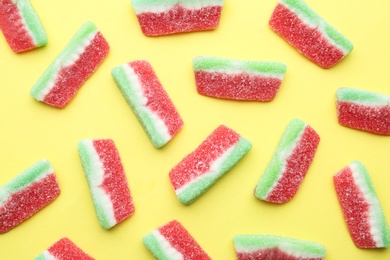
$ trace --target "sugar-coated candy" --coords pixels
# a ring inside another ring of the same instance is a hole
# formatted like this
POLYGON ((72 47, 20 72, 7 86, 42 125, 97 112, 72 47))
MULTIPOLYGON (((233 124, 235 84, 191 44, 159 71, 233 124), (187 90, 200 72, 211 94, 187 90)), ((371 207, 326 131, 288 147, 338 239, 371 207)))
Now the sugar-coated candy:
POLYGON ((0 0, 0 28, 7 42, 12 50, 17 53, 26 51, 46 45, 48 40, 45 30, 39 18, 29 0, 0 0))
POLYGON ((37 100, 59 108, 64 107, 76 94, 82 85, 93 73, 102 62, 107 55, 110 49, 108 43, 93 22, 90 21, 83 24, 67 45, 49 66, 32 88, 30 94, 37 100))
POLYGON ((169 176, 172 185, 180 202, 184 204, 190 204, 203 194, 219 179, 241 160, 242 157, 251 149, 252 145, 249 141, 231 129, 221 124, 192 152, 185 157, 170 171, 169 176))
POLYGON ((118 87, 133 111, 154 146, 159 148, 165 145, 183 126, 183 121, 176 108, 161 84, 149 62, 142 60, 137 60, 115 67, 112 71, 112 75, 118 87))
POLYGON ((218 98, 239 100, 262 101, 269 101, 273 99, 278 91, 284 77, 286 70, 286 65, 282 63, 269 61, 254 61, 234 60, 216 57, 201 56, 193 59, 193 68, 195 76, 195 80, 198 93, 204 95, 218 98))
POLYGON ((255 189, 254 194, 259 199, 274 203, 283 203, 288 201, 294 197, 300 186, 311 164, 318 146, 320 138, 313 128, 300 119, 292 119, 287 126, 279 142, 272 158, 266 168, 255 189))
POLYGON ((219 23, 224 0, 151 0, 131 0, 132 5, 143 33, 148 36, 154 36, 195 31, 209 30, 217 28, 219 23))
POLYGON ((106 229, 109 229, 133 214, 135 209, 128 185, 127 179, 125 173, 118 151, 113 140, 109 139, 85 139, 78 142, 78 150, 82 165, 89 187, 98 220, 101 226, 106 229))
POLYGON ((341 125, 352 128, 383 135, 390 135, 390 96, 365 90, 350 88, 339 88, 336 93, 336 104, 338 121, 341 125))
POLYGON ((284 259, 293 260, 319 260, 324 259, 326 252, 325 247, 319 243, 280 236, 270 235, 237 235, 233 239, 237 257, 238 260, 280 260, 284 259))
POLYGON ((390 231, 372 181, 366 168, 361 162, 356 160, 351 163, 333 176, 334 185, 351 238, 357 247, 362 248, 375 248, 390 247, 390 231))
POLYGON ((279 1, 270 19, 269 24, 272 29, 309 59, 318 65, 324 68, 332 67, 352 51, 353 45, 349 40, 321 17, 302 0, 279 0, 279 1))
POLYGON ((53 168, 48 160, 41 160, 23 172, 21 173, 4 185, 0 187, 0 233, 4 233, 7 232, 27 219, 57 198, 60 193, 60 189, 53 168))
POLYGON ((69 239, 67 237, 63 237, 52 245, 46 250, 36 257, 35 260, 94 260, 94 258, 87 254, 69 239))
POLYGON ((173 220, 149 233, 143 237, 143 241, 144 245, 148 248, 155 257, 160 260, 174 260, 178 259, 187 260, 209 260, 211 259, 190 234, 177 220, 173 220))

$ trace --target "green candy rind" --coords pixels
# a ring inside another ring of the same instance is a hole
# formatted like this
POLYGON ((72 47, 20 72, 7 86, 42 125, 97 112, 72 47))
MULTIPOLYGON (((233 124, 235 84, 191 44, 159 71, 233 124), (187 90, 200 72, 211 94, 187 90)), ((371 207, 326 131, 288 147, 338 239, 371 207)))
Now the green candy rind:
POLYGON ((155 237, 153 233, 153 232, 150 233, 144 236, 142 240, 144 244, 153 254, 157 259, 162 260, 170 260, 168 256, 163 252, 165 251, 161 248, 160 244, 155 237))
POLYGON ((337 101, 353 102, 356 103, 363 105, 388 106, 389 106, 390 101, 390 97, 386 95, 373 92, 370 91, 351 88, 339 88, 336 92, 336 97, 337 101))
POLYGON ((144 10, 151 9, 152 11, 152 8, 158 6, 162 7, 166 6, 167 7, 172 7, 176 5, 189 6, 193 5, 204 6, 208 5, 210 6, 223 5, 224 1, 222 0, 131 0, 132 5, 135 10, 144 10))

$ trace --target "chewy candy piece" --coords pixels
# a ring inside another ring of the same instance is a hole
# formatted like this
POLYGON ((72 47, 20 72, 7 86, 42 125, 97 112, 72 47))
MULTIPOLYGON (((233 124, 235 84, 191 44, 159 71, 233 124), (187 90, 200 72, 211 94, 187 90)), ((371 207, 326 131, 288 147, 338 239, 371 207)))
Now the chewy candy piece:
POLYGON ((109 229, 133 214, 135 210, 122 163, 118 152, 114 142, 110 139, 89 139, 78 142, 78 149, 84 172, 87 179, 96 213, 100 224, 104 229, 109 229))
POLYGON ((0 28, 4 35, 7 42, 13 51, 19 53, 43 46, 47 44, 47 35, 38 17, 29 0, 0 0, 0 28))
POLYGON ((320 138, 313 128, 312 128, 303 121, 299 119, 292 119, 287 126, 280 140, 272 158, 267 166, 265 171, 261 177, 255 189, 254 194, 257 198, 274 203, 283 203, 292 199, 298 190, 305 176, 314 157, 320 138))
POLYGON ((157 1, 153 0, 132 0, 132 5, 143 33, 148 36, 154 36, 195 31, 210 30, 217 28, 219 24, 222 8, 224 1, 222 0, 161 0, 157 1))
POLYGON ((183 121, 174 105, 158 79, 152 67, 149 62, 142 60, 132 61, 132 62, 115 67, 112 71, 112 75, 118 87, 135 114, 145 131, 154 146, 159 148, 165 145, 183 126, 183 121))
POLYGON ((108 53, 110 48, 107 42, 101 33, 93 23, 89 21, 82 25, 67 45, 46 70, 36 83, 31 90, 31 96, 38 100, 53 106, 60 108, 64 107, 74 96, 82 85, 92 74, 102 62, 108 53))
POLYGON ((326 252, 325 247, 318 243, 279 236, 269 235, 236 235, 234 238, 234 244, 238 260, 248 260, 255 259, 259 260, 263 259, 276 260, 282 259, 297 260, 319 260, 324 259, 326 252))
POLYGON ((51 165, 48 160, 43 160, 38 162, 26 170, 4 185, 0 187, 0 233, 4 233, 7 232, 27 219, 57 198, 60 193, 60 189, 57 182, 57 179, 51 165))
POLYGON ((207 260, 211 259, 203 249, 199 245, 189 233, 177 220, 174 220, 160 227, 143 237, 143 241, 144 245, 148 248, 157 259, 162 260, 174 260, 178 259, 189 260, 196 259, 203 260, 207 260))
POLYGON ((349 88, 339 88, 336 93, 336 97, 337 101, 336 105, 337 109, 338 120, 340 124, 348 127, 370 132, 383 135, 390 135, 390 97, 386 95, 364 90, 349 88))
POLYGON ((65 237, 60 239, 60 240, 56 242, 46 250, 36 257, 35 260, 70 260, 74 259, 81 260, 94 260, 94 259, 78 247, 69 239, 65 237))
POLYGON ((279 0, 279 1, 270 19, 269 24, 272 29, 309 59, 323 68, 327 68, 331 67, 337 63, 352 51, 353 47, 352 43, 332 26, 316 13, 302 0, 279 0))
POLYGON ((251 149, 252 145, 249 141, 231 129, 223 125, 221 125, 211 133, 194 151, 189 154, 170 171, 169 176, 172 185, 180 202, 187 205, 191 203, 204 193, 219 179, 226 173, 251 149))
POLYGON ((358 248, 375 248, 390 247, 390 231, 371 179, 364 165, 359 161, 354 161, 334 175, 333 179, 336 191, 344 216, 348 228, 353 241, 358 248))
POLYGON ((193 59, 193 68, 195 76, 196 85, 198 93, 207 96, 228 99, 256 101, 269 101, 273 99, 278 91, 284 77, 286 70, 286 65, 282 63, 269 61, 247 61, 233 60, 221 58, 201 56, 193 59))

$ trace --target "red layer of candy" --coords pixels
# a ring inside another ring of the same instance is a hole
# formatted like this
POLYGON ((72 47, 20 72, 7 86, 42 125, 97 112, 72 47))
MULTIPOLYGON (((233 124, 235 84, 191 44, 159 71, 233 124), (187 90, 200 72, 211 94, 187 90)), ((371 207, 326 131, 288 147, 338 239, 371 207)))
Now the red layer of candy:
POLYGON ((286 167, 282 175, 277 184, 272 191, 265 200, 275 203, 283 203, 288 201, 294 197, 300 186, 304 178, 313 159, 320 140, 319 135, 309 126, 307 126, 292 153, 286 160, 286 167))
POLYGON ((211 259, 188 232, 178 221, 174 220, 159 228, 159 231, 165 238, 170 244, 170 245, 183 255, 183 259, 188 260, 192 259, 207 260, 211 259))
POLYGON ((269 248, 271 249, 256 250, 258 251, 250 252, 237 252, 237 260, 322 260, 323 258, 324 257, 314 258, 298 257, 290 255, 276 248, 269 248))
POLYGON ((0 233, 4 233, 17 226, 51 202, 59 195, 60 191, 56 177, 53 173, 11 195, 0 208, 0 233))
POLYGON ((101 185, 101 188, 106 191, 112 203, 115 217, 117 222, 121 222, 123 220, 127 218, 134 213, 135 208, 133 202, 129 189, 123 166, 118 152, 116 148, 115 143, 110 139, 101 139, 93 141, 93 145, 100 159, 103 164, 104 172, 104 179, 101 185))
POLYGON ((142 13, 137 16, 141 29, 146 36, 153 36, 177 33, 216 29, 214 28, 218 27, 222 8, 221 6, 212 6, 206 7, 196 10, 187 9, 179 5, 176 5, 166 12, 156 13, 148 12, 142 13))
POLYGON ((369 209, 370 207, 359 188, 355 183, 350 167, 346 167, 334 176, 333 179, 338 198, 343 212, 346 223, 353 241, 358 248, 375 248, 376 244, 370 232, 369 213, 369 209))
POLYGON ((10 0, 0 0, 0 28, 3 33, 6 40, 9 45, 14 52, 21 52, 29 50, 35 48, 35 43, 23 24, 22 18, 20 14, 17 6, 10 0))
POLYGON ((390 106, 382 107, 365 106, 350 102, 337 102, 338 120, 341 125, 374 133, 384 135, 390 135, 390 106))
POLYGON ((282 81, 280 79, 255 75, 247 73, 232 74, 215 72, 199 71, 195 71, 195 79, 198 93, 203 95, 220 98, 227 99, 261 101, 269 101, 273 99, 278 91, 282 81))
POLYGON ((134 61, 129 63, 138 77, 139 81, 141 82, 143 93, 147 100, 146 106, 152 111, 157 114, 160 119, 164 122, 168 129, 169 134, 173 136, 181 129, 183 125, 183 121, 174 105, 158 79, 152 67, 148 62, 140 60, 141 61, 134 61))
POLYGON ((196 150, 189 154, 178 164, 170 171, 169 176, 174 189, 176 190, 199 176, 208 172, 213 162, 217 159, 228 149, 235 145, 240 140, 240 135, 228 127, 221 125, 200 144, 196 149, 196 150))
POLYGON ((58 72, 54 87, 45 97, 43 101, 46 103, 56 107, 62 108, 72 99, 82 85, 92 74, 104 59, 108 53, 110 48, 107 42, 101 33, 99 31, 92 41, 74 64, 63 68, 58 72))
POLYGON ((341 50, 330 43, 317 28, 312 28, 307 25, 294 13, 285 6, 279 3, 276 7, 270 19, 269 24, 271 28, 308 58, 323 68, 328 68, 334 65, 338 62, 345 56, 341 50))
POLYGON ((62 238, 54 244, 48 249, 48 252, 56 258, 54 259, 69 260, 94 260, 94 258, 93 258, 87 254, 82 250, 75 245, 72 241, 67 238, 62 238))

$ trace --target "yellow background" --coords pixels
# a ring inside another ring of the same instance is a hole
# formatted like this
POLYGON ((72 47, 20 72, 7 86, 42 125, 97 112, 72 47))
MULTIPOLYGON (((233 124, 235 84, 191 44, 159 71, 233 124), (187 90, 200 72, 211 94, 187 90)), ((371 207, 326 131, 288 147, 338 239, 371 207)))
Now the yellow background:
POLYGON ((328 70, 322 69, 305 58, 269 28, 268 21, 277 1, 241 0, 225 0, 219 28, 213 31, 150 38, 143 35, 129 0, 104 1, 100 0, 31 0, 42 21, 49 39, 47 46, 22 54, 14 54, 0 36, 0 158, 0 186, 41 159, 48 158, 55 169, 62 193, 54 202, 14 229, 0 236, 0 259, 32 259, 60 238, 66 236, 96 259, 153 259, 152 254, 142 245, 142 236, 173 219, 179 220, 213 259, 236 259, 232 237, 237 234, 272 234, 319 242, 327 248, 327 259, 390 259, 390 249, 366 250, 356 248, 348 233, 334 189, 332 175, 352 161, 361 160, 371 175, 385 214, 390 221, 390 163, 389 156, 390 138, 347 128, 339 125, 336 118, 335 91, 340 87, 354 87, 389 94, 390 40, 389 34, 390 22, 389 16, 390 2, 386 0, 370 1, 343 0, 337 1, 306 0, 309 5, 353 42, 355 48, 345 60, 328 70), (246 60, 272 60, 287 63, 287 73, 276 98, 269 103, 220 100, 199 95, 196 91, 192 69, 192 59, 200 54, 246 60), (57 109, 36 101, 29 94, 32 86, 81 25, 88 20, 94 21, 112 47, 107 58, 64 109, 57 109), (104 230, 98 224, 77 151, 77 141, 87 138, 111 138, 115 141, 124 165, 136 210, 134 215, 111 230, 104 230), (136 59, 144 59, 149 61, 184 120, 184 127, 163 149, 153 147, 111 77, 111 68, 136 59), (168 176, 170 169, 204 140, 219 124, 227 125, 251 141, 254 147, 236 166, 199 199, 189 206, 181 205, 171 187, 168 176), (294 117, 302 118, 320 134, 321 141, 313 162, 299 191, 291 201, 282 205, 274 205, 260 201, 253 196, 253 189, 269 161, 287 123, 294 117))

